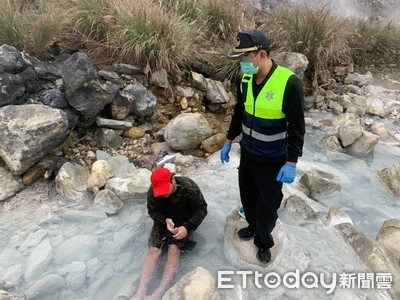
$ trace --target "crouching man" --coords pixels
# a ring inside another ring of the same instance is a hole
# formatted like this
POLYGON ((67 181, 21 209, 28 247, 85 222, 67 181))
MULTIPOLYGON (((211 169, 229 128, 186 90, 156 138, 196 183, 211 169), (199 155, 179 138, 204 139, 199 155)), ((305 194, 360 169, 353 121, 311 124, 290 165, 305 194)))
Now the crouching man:
POLYGON ((148 283, 151 279, 162 251, 164 247, 168 247, 168 254, 166 264, 161 281, 157 289, 149 296, 145 299, 161 299, 166 291, 173 276, 179 264, 181 250, 189 240, 191 232, 197 229, 207 214, 207 204, 197 184, 192 180, 183 176, 176 177, 166 168, 160 168, 151 173, 151 186, 148 191, 147 200, 148 213, 154 222, 149 239, 149 250, 145 259, 139 285, 137 292, 132 299, 142 299, 146 296, 148 283))

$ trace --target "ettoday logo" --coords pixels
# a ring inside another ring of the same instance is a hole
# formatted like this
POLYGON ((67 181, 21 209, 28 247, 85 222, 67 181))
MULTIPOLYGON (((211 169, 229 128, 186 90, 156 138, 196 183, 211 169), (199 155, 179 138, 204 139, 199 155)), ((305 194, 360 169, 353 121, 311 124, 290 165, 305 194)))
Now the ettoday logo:
POLYGON ((276 288, 283 284, 286 288, 293 289, 298 289, 302 286, 309 289, 319 287, 319 285, 327 289, 327 294, 330 294, 336 289, 337 277, 335 273, 333 273, 330 283, 323 272, 319 276, 312 272, 307 272, 301 275, 299 269, 297 269, 293 272, 288 272, 282 276, 275 272, 270 272, 264 275, 263 273, 256 271, 218 271, 218 288, 233 288, 234 284, 226 284, 233 279, 228 275, 237 275, 242 276, 242 287, 247 288, 247 279, 254 280, 254 283, 257 288, 263 288, 262 282, 265 287, 272 289, 276 288))
POLYGON ((279 287, 281 285, 289 289, 298 289, 302 287, 310 289, 322 287, 326 289, 326 293, 330 294, 334 292, 338 284, 340 288, 355 288, 368 289, 372 288, 383 289, 390 289, 392 281, 392 274, 388 273, 346 273, 344 272, 339 274, 333 273, 328 276, 324 273, 317 274, 313 272, 307 272, 301 275, 299 269, 297 269, 293 272, 287 272, 282 276, 275 272, 271 272, 264 274, 257 271, 244 271, 240 270, 236 271, 218 271, 218 288, 225 289, 234 288, 234 284, 229 284, 232 282, 233 276, 241 276, 241 285, 243 289, 247 288, 248 280, 252 280, 255 286, 260 289, 264 287, 272 289, 279 287))

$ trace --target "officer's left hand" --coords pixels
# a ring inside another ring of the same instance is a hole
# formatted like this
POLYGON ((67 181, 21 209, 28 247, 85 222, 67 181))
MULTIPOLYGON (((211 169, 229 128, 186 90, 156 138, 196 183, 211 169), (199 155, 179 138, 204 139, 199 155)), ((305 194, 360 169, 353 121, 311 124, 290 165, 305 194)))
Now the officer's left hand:
POLYGON ((184 226, 180 226, 176 229, 178 229, 178 231, 174 236, 173 234, 173 238, 178 239, 176 240, 180 240, 186 237, 188 233, 186 228, 184 226))
POLYGON ((284 166, 282 166, 276 179, 277 181, 287 183, 293 183, 295 179, 296 175, 296 165, 286 162, 284 166))

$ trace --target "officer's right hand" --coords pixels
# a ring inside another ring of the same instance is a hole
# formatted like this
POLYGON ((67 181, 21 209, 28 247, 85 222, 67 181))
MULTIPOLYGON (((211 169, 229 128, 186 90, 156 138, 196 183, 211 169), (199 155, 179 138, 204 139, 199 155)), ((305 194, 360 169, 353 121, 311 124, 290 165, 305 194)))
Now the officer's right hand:
POLYGON ((221 163, 228 162, 230 158, 229 153, 231 149, 231 144, 229 143, 225 143, 220 152, 220 155, 221 163))

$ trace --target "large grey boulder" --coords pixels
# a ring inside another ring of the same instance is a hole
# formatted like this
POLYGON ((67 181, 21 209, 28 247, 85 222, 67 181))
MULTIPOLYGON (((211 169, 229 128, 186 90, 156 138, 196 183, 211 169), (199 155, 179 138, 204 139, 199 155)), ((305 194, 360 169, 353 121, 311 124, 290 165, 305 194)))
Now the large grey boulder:
POLYGON ((378 172, 378 176, 389 190, 399 199, 400 199, 400 163, 384 169, 378 172))
POLYGON ((199 147, 203 140, 211 136, 212 134, 212 130, 211 126, 204 116, 199 113, 188 113, 179 115, 170 121, 166 127, 164 137, 170 147, 175 150, 187 150, 199 147))
POLYGON ((10 172, 6 171, 4 168, 0 167, 0 201, 6 200, 7 199, 12 196, 16 193, 24 188, 24 186, 20 177, 13 176, 10 172))
POLYGON ((22 174, 32 166, 39 161, 54 148, 63 142, 67 136, 68 132, 68 120, 66 115, 63 111, 42 105, 30 104, 32 105, 21 105, 17 106, 11 105, 1 108, 0 109, 0 155, 14 174, 18 175, 22 174))
POLYGON ((300 53, 290 52, 282 52, 275 54, 273 58, 278 64, 283 66, 291 70, 295 73, 296 73, 299 78, 302 78, 306 69, 307 69, 309 62, 306 56, 300 53))
POLYGON ((4 44, 0 46, 0 73, 6 73, 17 74, 23 72, 29 65, 30 67, 30 62, 26 60, 20 52, 14 47, 9 45, 4 44))
POLYGON ((61 168, 58 173, 55 179, 56 188, 57 192, 69 199, 74 201, 83 202, 92 198, 88 190, 87 184, 90 173, 87 167, 66 162, 61 168))
POLYGON ((372 151, 377 143, 379 142, 380 138, 380 137, 369 132, 363 130, 363 134, 353 143, 347 148, 353 153, 361 155, 366 155, 372 151))
POLYGON ((24 82, 21 76, 17 74, 18 75, 6 73, 0 74, 0 107, 11 104, 16 104, 16 100, 23 95, 25 91, 25 87, 24 82))
POLYGON ((398 219, 391 219, 393 220, 388 220, 384 222, 377 235, 376 239, 378 243, 383 245, 387 248, 394 253, 397 259, 400 260, 400 220, 398 219))
POLYGON ((105 189, 112 191, 118 198, 122 200, 133 199, 143 199, 147 193, 150 186, 150 181, 151 171, 147 169, 138 169, 135 174, 130 177, 126 178, 119 178, 115 177, 108 179, 106 184, 105 189))
POLYGON ((283 225, 278 219, 272 234, 275 245, 271 248, 272 260, 268 265, 263 264, 256 259, 257 248, 252 241, 244 241, 239 238, 237 232, 240 229, 248 226, 246 220, 239 216, 238 211, 234 210, 227 216, 224 232, 224 250, 226 259, 233 265, 239 268, 264 270, 272 268, 279 263, 282 255, 286 237, 283 225))
POLYGON ((361 137, 363 132, 361 126, 357 125, 350 121, 348 121, 344 124, 339 126, 338 129, 338 136, 343 147, 345 147, 349 146, 354 143, 357 139, 361 137))
POLYGON ((300 179, 301 184, 308 189, 310 197, 315 198, 319 198, 327 196, 341 190, 341 185, 335 181, 335 177, 331 174, 320 171, 316 171, 312 173, 307 173, 303 175, 300 179))
POLYGON ((193 299, 200 300, 212 300, 216 298, 216 287, 215 280, 211 273, 203 267, 198 267, 190 272, 186 274, 174 285, 166 292, 162 299, 165 300, 189 300, 193 299))
POLYGON ((69 59, 65 61, 61 70, 63 78, 65 92, 68 103, 84 116, 95 116, 108 104, 113 100, 119 90, 119 86, 100 79, 97 71, 87 56, 83 53, 77 52, 72 55, 69 59))
POLYGON ((132 104, 132 108, 131 112, 137 116, 142 118, 151 116, 154 112, 154 108, 157 102, 157 98, 150 92, 146 89, 147 88, 140 83, 128 84, 120 94, 124 97, 128 99, 132 104))

